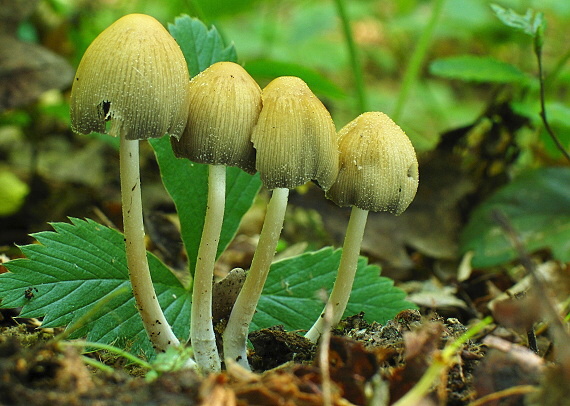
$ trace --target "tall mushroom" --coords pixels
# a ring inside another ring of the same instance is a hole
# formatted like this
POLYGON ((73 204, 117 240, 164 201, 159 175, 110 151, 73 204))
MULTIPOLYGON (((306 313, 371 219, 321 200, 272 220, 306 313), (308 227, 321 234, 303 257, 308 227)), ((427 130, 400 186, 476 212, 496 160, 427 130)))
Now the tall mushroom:
POLYGON ((191 80, 189 88, 190 102, 188 124, 179 141, 172 139, 173 149, 177 157, 184 157, 197 162, 210 164, 209 168, 207 208, 194 276, 190 337, 197 364, 205 371, 219 371, 221 367, 212 321, 212 285, 215 259, 224 216, 226 165, 236 166, 249 173, 255 173, 255 151, 250 138, 261 109, 261 88, 240 65, 230 62, 218 62, 205 70, 191 80))
MULTIPOLYGON (((346 308, 351 291, 357 267, 357 263, 366 222, 369 211, 385 211, 398 215, 405 211, 415 196, 419 180, 416 153, 406 134, 385 114, 378 112, 368 112, 361 115, 341 129, 339 133, 340 165, 338 177, 325 196, 340 206, 353 206, 346 232, 341 259, 336 280, 327 302, 332 309, 331 325, 335 326, 340 320, 346 308)), ((313 342, 317 342, 324 329, 324 311, 305 336, 313 342)))
POLYGON ((289 189, 302 185, 311 180, 316 180, 322 189, 328 190, 336 178, 338 170, 338 150, 335 126, 329 113, 321 102, 311 91, 305 82, 296 77, 279 77, 268 84, 262 91, 263 106, 257 123, 253 131, 252 140, 256 149, 256 167, 265 186, 273 192, 267 208, 265 219, 249 273, 233 308, 223 336, 224 356, 237 362, 245 368, 249 368, 247 357, 247 333, 271 265, 282 228, 288 199, 289 189))
POLYGON ((189 76, 186 62, 178 45, 161 24, 152 17, 140 14, 133 14, 122 17, 102 32, 87 49, 78 67, 72 87, 70 103, 72 128, 76 133, 107 132, 111 135, 120 137, 120 168, 122 203, 127 262, 134 296, 147 333, 155 349, 163 352, 170 346, 179 344, 161 309, 153 286, 146 255, 141 197, 139 163, 139 140, 169 134, 178 138, 184 129, 188 112, 188 91, 189 76), (110 120, 110 126, 105 125, 110 120))

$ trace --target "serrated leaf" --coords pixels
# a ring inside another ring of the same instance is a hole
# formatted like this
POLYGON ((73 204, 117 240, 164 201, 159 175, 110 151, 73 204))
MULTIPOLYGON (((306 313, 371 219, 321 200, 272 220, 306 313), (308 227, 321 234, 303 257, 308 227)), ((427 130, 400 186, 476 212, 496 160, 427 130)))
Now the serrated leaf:
MULTIPOLYGON (((332 290, 342 251, 327 247, 315 252, 306 253, 295 257, 276 262, 272 265, 250 329, 254 330, 280 324, 287 330, 308 330, 322 312, 324 304, 317 294, 320 289, 332 290)), ((392 318, 401 310, 415 308, 413 304, 405 300, 405 293, 394 285, 391 279, 379 276, 380 268, 367 264, 366 258, 360 257, 351 296, 344 316, 352 315, 364 311, 366 320, 383 323, 392 318)))
POLYGON ((498 210, 505 214, 520 237, 526 249, 530 252, 546 248, 551 250, 554 257, 563 262, 570 262, 570 191, 567 187, 570 183, 570 168, 543 168, 525 172, 509 184, 499 190, 474 211, 461 236, 461 251, 474 251, 472 262, 473 267, 488 267, 508 262, 516 258, 517 254, 501 228, 491 217, 493 211, 498 210))
MULTIPOLYGON (((188 256, 190 271, 193 275, 204 222, 207 202, 208 176, 208 165, 194 163, 186 159, 179 159, 174 156, 170 142, 166 137, 149 140, 154 149, 159 166, 163 183, 175 203, 181 226, 181 234, 188 256)), ((226 204, 223 224, 217 251, 218 256, 223 252, 235 235, 242 217, 251 206, 261 186, 261 182, 258 174, 252 176, 235 167, 228 167, 226 171, 226 204)))
POLYGON ((466 81, 497 83, 503 83, 524 82, 529 79, 523 72, 513 65, 503 62, 491 57, 482 57, 471 55, 462 55, 439 59, 432 62, 429 68, 431 74, 450 79, 454 79, 466 81))
POLYGON ((171 34, 179 44, 186 59, 191 77, 195 76, 215 62, 226 61, 237 62, 237 56, 235 48, 233 44, 225 46, 221 37, 215 27, 208 28, 198 19, 185 15, 176 18, 174 24, 169 24, 168 28, 171 34))
MULTIPOLYGON (((44 317, 43 327, 58 327, 73 324, 88 312, 93 312, 85 324, 74 331, 71 338, 87 335, 87 340, 127 347, 134 353, 143 353, 150 357, 153 351, 136 308, 129 281, 123 235, 94 221, 71 218, 71 223, 57 223, 51 224, 55 231, 45 231, 33 235, 39 243, 20 247, 26 258, 13 260, 6 264, 10 272, 0 275, 0 308, 22 307, 21 317, 44 317)), ((190 305, 190 295, 168 268, 153 255, 149 253, 148 258, 154 284, 161 306, 176 335, 184 341, 188 336, 190 305)))

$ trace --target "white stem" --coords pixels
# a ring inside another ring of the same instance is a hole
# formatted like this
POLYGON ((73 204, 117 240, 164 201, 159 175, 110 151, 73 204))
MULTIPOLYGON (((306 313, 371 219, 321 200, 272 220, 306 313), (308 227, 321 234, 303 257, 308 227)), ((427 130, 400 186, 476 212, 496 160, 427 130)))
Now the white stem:
MULTIPOLYGON (((363 210, 353 206, 346 232, 341 258, 337 275, 333 288, 328 299, 327 305, 332 306, 332 314, 330 322, 330 326, 334 327, 339 323, 346 308, 351 293, 356 271, 363 236, 368 214, 368 210, 363 210)), ((309 340, 316 343, 324 331, 325 327, 324 311, 305 336, 309 340)))
POLYGON ((288 199, 289 189, 285 188, 275 188, 269 203, 259 240, 248 275, 235 303, 223 335, 224 357, 231 359, 246 369, 250 369, 247 357, 247 336, 250 324, 263 289, 275 252, 282 228, 288 199))
POLYGON ((158 351, 164 352, 169 346, 176 346, 180 344, 173 332, 164 315, 157 299, 148 265, 144 237, 144 227, 143 223, 139 163, 139 140, 127 140, 121 135, 120 140, 120 165, 121 183, 122 205, 127 262, 131 284, 137 307, 146 331, 153 346, 158 351))
POLYGON ((201 240, 196 263, 193 286, 192 301, 191 324, 190 330, 191 344, 199 367, 205 372, 217 372, 221 370, 221 364, 216 342, 212 319, 212 286, 215 260, 223 221, 225 204, 226 170, 225 165, 210 165, 209 170, 207 206, 201 240))

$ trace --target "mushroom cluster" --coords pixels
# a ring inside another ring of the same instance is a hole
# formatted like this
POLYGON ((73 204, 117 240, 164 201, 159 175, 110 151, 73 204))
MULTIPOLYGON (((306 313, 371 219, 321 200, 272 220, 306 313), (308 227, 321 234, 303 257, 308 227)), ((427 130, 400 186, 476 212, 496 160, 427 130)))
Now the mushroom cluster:
MULTIPOLYGON (((278 77, 262 89, 241 66, 232 62, 215 63, 190 80, 182 52, 174 40, 158 22, 149 16, 134 14, 123 17, 100 34, 87 50, 78 68, 71 95, 71 117, 73 130, 80 133, 105 132, 110 120, 109 134, 120 137, 121 185, 127 260, 134 297, 149 338, 158 351, 180 344, 160 309, 146 260, 138 162, 138 140, 170 134, 173 151, 177 157, 209 164, 207 208, 193 281, 190 339, 198 367, 205 372, 216 372, 222 368, 212 321, 212 288, 214 264, 225 210, 226 166, 236 166, 250 174, 258 172, 266 188, 272 191, 260 237, 248 275, 233 307, 222 339, 225 358, 249 368, 247 357, 247 333, 271 265, 282 228, 290 190, 313 180, 325 193, 328 198, 340 206, 353 206, 337 276, 327 306, 332 308, 332 325, 337 324, 346 308, 354 278, 368 211, 386 211, 397 215, 402 213, 414 198, 418 184, 418 164, 413 146, 403 131, 385 114, 377 112, 364 113, 337 132, 330 114, 304 81, 296 77, 278 77)), ((319 318, 305 336, 316 343, 325 329, 323 316, 319 318)))

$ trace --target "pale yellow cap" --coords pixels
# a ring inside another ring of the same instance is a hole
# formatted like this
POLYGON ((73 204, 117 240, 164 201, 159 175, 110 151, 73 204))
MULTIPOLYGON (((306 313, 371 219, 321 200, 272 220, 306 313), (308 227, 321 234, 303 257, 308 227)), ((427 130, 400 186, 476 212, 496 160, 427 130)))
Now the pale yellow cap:
POLYGON ((312 92, 304 81, 296 77, 280 77, 275 79, 264 88, 262 93, 263 107, 253 133, 252 140, 256 149, 256 167, 266 187, 270 189, 277 188, 294 188, 314 179, 325 191, 331 186, 338 173, 338 150, 336 129, 330 114, 321 102, 312 92))
POLYGON ((341 129, 339 133, 340 167, 338 178, 325 195, 339 206, 355 206, 363 210, 378 211, 386 211, 397 215, 405 211, 415 197, 419 180, 418 163, 415 151, 409 139, 401 128, 382 112, 369 112, 361 115, 341 129))
POLYGON ((197 162, 209 164, 236 166, 249 173, 255 173, 255 152, 251 140, 252 130, 257 121, 262 107, 261 90, 259 86, 243 67, 233 62, 219 62, 212 65, 192 79, 189 86, 190 100, 188 122, 185 130, 179 141, 172 139, 173 150, 178 157, 184 157, 197 162))
POLYGON ((140 14, 132 14, 122 17, 102 32, 91 44, 86 51, 78 67, 73 84, 70 103, 72 129, 77 133, 106 132, 105 122, 111 120, 110 134, 123 136, 130 140, 162 136, 166 133, 178 137, 184 129, 188 112, 188 91, 189 77, 187 65, 181 50, 176 42, 159 22, 151 16, 140 14))

